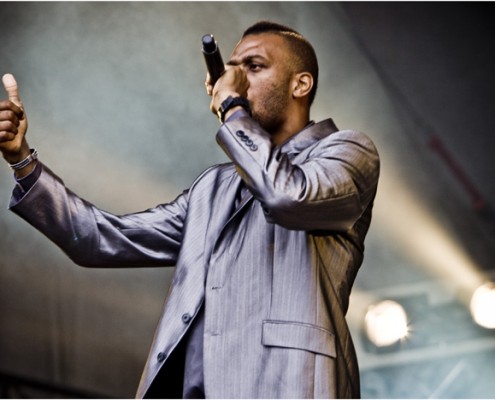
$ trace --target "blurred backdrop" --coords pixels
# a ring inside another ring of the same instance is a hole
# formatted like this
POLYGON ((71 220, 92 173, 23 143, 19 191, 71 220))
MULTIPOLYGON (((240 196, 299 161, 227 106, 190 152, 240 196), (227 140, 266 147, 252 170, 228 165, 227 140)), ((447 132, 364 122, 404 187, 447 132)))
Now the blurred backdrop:
MULTIPOLYGON (((486 398, 494 395, 493 364, 495 360, 494 301, 490 284, 471 301, 476 288, 495 279, 495 193, 494 166, 495 138, 491 121, 495 103, 492 48, 494 7, 491 3, 170 2, 80 2, 16 3, 0 2, 0 73, 15 74, 29 119, 29 140, 45 164, 58 173, 73 190, 102 208, 118 214, 142 210, 173 199, 207 167, 227 160, 214 140, 219 124, 209 110, 209 99, 203 88, 205 70, 200 48, 201 35, 212 32, 218 40, 225 60, 245 28, 259 19, 270 19, 295 27, 312 42, 319 56, 321 79, 311 118, 319 120, 332 116, 339 127, 365 131, 377 143, 382 159, 382 174, 363 266, 354 287, 348 318, 360 361, 363 398, 486 398), (480 324, 473 320, 472 303, 480 324)), ((46 239, 6 209, 14 180, 6 165, 0 173, 0 397, 134 397, 173 269, 90 270, 77 267, 46 239)))

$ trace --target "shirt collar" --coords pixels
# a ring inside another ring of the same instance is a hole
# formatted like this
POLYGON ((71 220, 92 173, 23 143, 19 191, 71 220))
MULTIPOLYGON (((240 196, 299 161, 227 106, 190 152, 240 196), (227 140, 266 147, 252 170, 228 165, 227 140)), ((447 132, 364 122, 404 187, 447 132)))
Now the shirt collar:
POLYGON ((279 148, 281 152, 288 154, 299 153, 312 144, 338 130, 335 124, 331 118, 330 118, 317 123, 310 121, 303 130, 300 131, 275 148, 279 148))

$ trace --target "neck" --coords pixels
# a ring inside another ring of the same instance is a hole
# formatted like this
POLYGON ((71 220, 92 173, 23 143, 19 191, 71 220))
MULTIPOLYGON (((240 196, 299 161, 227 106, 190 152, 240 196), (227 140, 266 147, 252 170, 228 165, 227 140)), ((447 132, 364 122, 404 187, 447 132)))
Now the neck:
POLYGON ((272 144, 275 146, 280 144, 286 141, 301 131, 310 122, 309 109, 307 110, 299 110, 300 112, 289 113, 290 116, 280 128, 275 131, 271 133, 272 140, 272 144))

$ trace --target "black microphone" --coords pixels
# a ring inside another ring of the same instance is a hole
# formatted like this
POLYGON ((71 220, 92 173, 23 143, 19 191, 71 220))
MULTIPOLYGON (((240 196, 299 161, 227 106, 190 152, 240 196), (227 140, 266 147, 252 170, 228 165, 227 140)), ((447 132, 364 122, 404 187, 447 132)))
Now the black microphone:
POLYGON ((207 34, 202 37, 202 43, 203 47, 202 50, 205 60, 207 69, 209 74, 211 78, 211 82, 212 86, 214 86, 219 77, 225 72, 225 68, 220 52, 218 45, 214 38, 212 34, 207 34))

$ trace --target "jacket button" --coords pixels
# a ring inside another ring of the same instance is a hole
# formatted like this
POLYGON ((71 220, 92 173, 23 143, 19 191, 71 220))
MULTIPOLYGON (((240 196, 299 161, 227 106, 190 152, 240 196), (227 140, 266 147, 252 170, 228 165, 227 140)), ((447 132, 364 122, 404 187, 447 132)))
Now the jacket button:
POLYGON ((249 140, 245 140, 247 141, 245 142, 247 146, 251 146, 253 145, 253 141, 251 139, 247 139, 249 140))
POLYGON ((182 321, 187 324, 188 323, 189 323, 192 318, 190 314, 186 313, 182 315, 182 321))
POLYGON ((236 130, 236 135, 240 137, 241 137, 245 136, 244 131, 240 130, 238 130, 237 132, 236 130))
POLYGON ((163 352, 159 352, 161 353, 158 353, 157 358, 158 362, 160 362, 160 363, 164 361, 166 357, 164 353, 163 352))
POLYGON ((257 151, 258 147, 258 146, 254 144, 250 146, 250 150, 253 151, 257 151))

